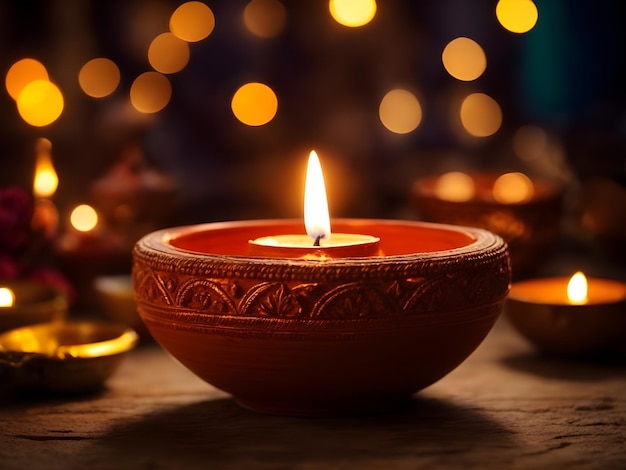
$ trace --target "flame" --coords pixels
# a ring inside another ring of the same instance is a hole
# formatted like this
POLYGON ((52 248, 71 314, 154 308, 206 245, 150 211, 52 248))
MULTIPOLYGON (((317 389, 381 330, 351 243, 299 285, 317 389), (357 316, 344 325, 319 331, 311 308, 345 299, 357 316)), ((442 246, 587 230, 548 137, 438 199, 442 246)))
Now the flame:
POLYGON ((587 295, 588 287, 587 280, 584 274, 580 270, 573 275, 568 283, 567 289, 567 293, 570 303, 577 304, 584 304, 588 301, 587 295))
POLYGON ((13 292, 10 288, 4 287, 0 287, 0 307, 11 307, 13 306, 15 301, 15 297, 13 292))
POLYGON ((54 195, 58 186, 58 176, 52 163, 51 150, 52 145, 49 139, 41 138, 36 141, 36 156, 35 173, 33 186, 33 190, 36 197, 41 198, 48 198, 54 195))
POLYGON ((91 206, 84 204, 78 206, 71 212, 70 219, 71 225, 77 230, 83 232, 88 232, 94 229, 98 223, 98 216, 96 211, 91 206))
POLYGON ((309 158, 306 177, 304 201, 304 217, 307 234, 316 241, 317 245, 321 239, 329 239, 331 235, 330 220, 324 179, 319 159, 315 151, 311 151, 309 158))

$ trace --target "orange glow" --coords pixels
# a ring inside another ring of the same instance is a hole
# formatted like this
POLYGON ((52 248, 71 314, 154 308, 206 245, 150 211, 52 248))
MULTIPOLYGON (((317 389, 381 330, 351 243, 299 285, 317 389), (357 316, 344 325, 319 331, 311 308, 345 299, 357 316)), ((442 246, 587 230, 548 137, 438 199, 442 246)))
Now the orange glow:
POLYGON ((166 74, 176 73, 183 69, 188 63, 190 54, 188 43, 171 33, 162 33, 155 38, 150 45, 148 52, 148 58, 151 65, 156 71, 166 74))
POLYGON ((14 306, 15 301, 15 297, 13 292, 10 288, 4 287, 0 287, 0 308, 5 308, 14 306))
POLYGON ((119 85, 120 81, 120 72, 118 67, 112 60, 105 58, 94 58, 83 65, 79 73, 78 78, 79 84, 82 90, 89 96, 96 98, 100 98, 105 97, 113 93, 119 85))
POLYGON ((49 79, 48 73, 44 65, 40 62, 31 58, 24 58, 14 63, 9 69, 5 78, 5 86, 10 96, 16 101, 20 93, 26 85, 36 80, 41 80, 48 81, 49 79))
POLYGON ((170 102, 172 90, 169 80, 163 75, 157 72, 146 72, 135 79, 131 87, 130 94, 131 103, 136 110, 143 113, 155 113, 161 111, 170 102))
POLYGON ((501 25, 506 29, 514 33, 525 33, 529 31, 534 27, 538 20, 538 9, 534 2, 530 0, 499 0, 496 6, 496 16, 501 25))
POLYGON ((20 115, 27 123, 33 126, 40 127, 46 126, 54 122, 62 113, 64 106, 64 101, 62 93, 56 85, 51 82, 44 80, 36 80, 24 86, 17 99, 17 108, 20 115))
POLYGON ((33 187, 34 195, 39 198, 48 198, 54 195, 58 186, 58 177, 52 162, 51 150, 52 146, 51 142, 45 138, 39 138, 36 144, 36 154, 35 173, 33 187))
POLYGON ((466 81, 471 81, 480 77, 485 70, 487 65, 486 56, 481 46, 473 40, 465 37, 459 37, 447 44, 442 54, 442 61, 445 68, 451 76, 459 80, 466 81))
POLYGON ((518 172, 514 172, 500 175, 494 183, 493 190, 493 197, 498 202, 506 204, 512 204, 526 202, 532 198, 534 191, 534 186, 532 182, 525 174, 518 172))
POLYGON ((350 27, 359 27, 367 24, 373 20, 377 10, 377 5, 375 0, 329 0, 329 10, 334 20, 340 24, 350 27))
POLYGON ((411 92, 400 89, 395 89, 388 92, 381 101, 379 108, 379 117, 383 125, 392 132, 399 134, 406 134, 411 132, 419 126, 422 118, 422 111, 421 106, 417 98, 411 92))
POLYGON ((211 34, 215 26, 215 18, 211 9, 204 3, 197 1, 191 1, 181 4, 174 12, 170 18, 169 26, 172 33, 179 38, 187 42, 197 42, 203 40, 211 34))
POLYGON ((435 194, 439 199, 456 202, 464 202, 473 198, 475 193, 475 183, 471 176, 461 172, 454 171, 443 174, 437 180, 434 190, 435 194))
POLYGON ((588 289, 588 285, 586 277, 580 270, 571 277, 568 283, 567 290, 567 294, 569 302, 573 304, 583 304, 587 303, 588 299, 587 295, 588 289))
POLYGON ((308 162, 305 187, 304 206, 304 215, 306 231, 309 236, 315 240, 320 239, 328 240, 331 235, 331 230, 329 212, 325 184, 321 165, 318 157, 315 151, 311 151, 308 162))
POLYGON ((499 105, 494 99, 483 93, 474 93, 466 97, 461 106, 460 115, 462 125, 469 134, 476 137, 486 137, 492 135, 498 131, 502 123, 502 112, 499 105))
POLYGON ((278 107, 278 100, 273 90, 268 86, 262 83, 252 82, 244 85, 239 88, 234 95, 231 102, 231 108, 236 118, 246 125, 253 126, 260 126, 268 123, 275 117, 278 107))
POLYGON ((285 8, 281 2, 277 0, 251 0, 244 9, 243 17, 244 23, 250 32, 255 35, 262 38, 268 38, 277 36, 284 28, 286 23, 287 13, 285 8))
POLYGON ((98 225, 98 214, 91 206, 84 204, 78 206, 71 212, 70 221, 72 227, 81 232, 88 232, 93 230, 98 225))

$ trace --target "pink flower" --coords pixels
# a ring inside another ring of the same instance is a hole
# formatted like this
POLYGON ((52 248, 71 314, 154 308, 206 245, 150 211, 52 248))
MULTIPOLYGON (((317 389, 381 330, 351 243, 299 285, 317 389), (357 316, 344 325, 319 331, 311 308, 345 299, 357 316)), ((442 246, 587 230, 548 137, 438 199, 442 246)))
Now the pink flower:
POLYGON ((14 186, 3 189, 0 187, 0 253, 13 254, 19 252, 25 248, 29 241, 31 233, 31 221, 33 216, 34 204, 32 196, 22 188, 14 186))

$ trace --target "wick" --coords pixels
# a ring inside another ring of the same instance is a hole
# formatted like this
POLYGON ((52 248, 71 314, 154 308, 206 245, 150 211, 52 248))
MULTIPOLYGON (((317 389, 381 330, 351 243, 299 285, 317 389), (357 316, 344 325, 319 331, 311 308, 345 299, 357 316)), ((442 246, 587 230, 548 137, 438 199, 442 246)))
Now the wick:
POLYGON ((324 239, 324 235, 318 235, 315 239, 313 245, 313 246, 318 247, 320 246, 320 241, 323 237, 324 239))

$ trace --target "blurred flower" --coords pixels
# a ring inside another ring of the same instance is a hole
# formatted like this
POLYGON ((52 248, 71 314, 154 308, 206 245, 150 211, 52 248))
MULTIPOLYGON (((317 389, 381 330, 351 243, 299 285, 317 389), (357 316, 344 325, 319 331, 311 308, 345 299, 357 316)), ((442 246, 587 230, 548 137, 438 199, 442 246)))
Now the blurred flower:
POLYGON ((52 248, 52 240, 40 229, 34 229, 32 225, 34 213, 34 200, 31 194, 22 188, 14 186, 0 189, 0 280, 29 279, 51 285, 65 294, 69 302, 73 303, 76 297, 75 290, 68 280, 59 272, 48 265, 52 248))
POLYGON ((24 249, 28 243, 31 233, 31 221, 34 209, 34 205, 33 198, 24 189, 17 187, 9 187, 4 189, 0 188, 0 253, 12 254, 24 249))

